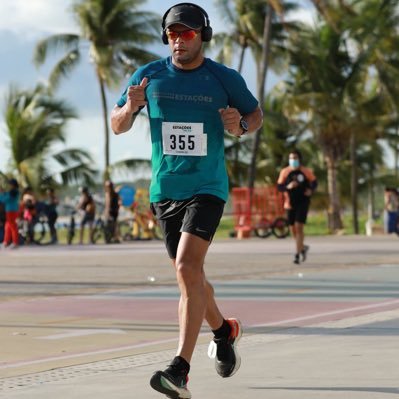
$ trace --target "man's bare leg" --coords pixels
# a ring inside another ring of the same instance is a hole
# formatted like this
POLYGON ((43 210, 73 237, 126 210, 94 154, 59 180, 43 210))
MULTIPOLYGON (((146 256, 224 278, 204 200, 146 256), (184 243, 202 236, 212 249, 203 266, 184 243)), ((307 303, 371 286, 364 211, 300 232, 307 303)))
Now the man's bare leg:
POLYGON ((179 325, 180 329, 178 350, 177 355, 182 357, 189 363, 191 359, 195 346, 204 319, 205 317, 212 329, 217 329, 223 323, 223 318, 219 310, 216 305, 213 295, 213 288, 206 279, 203 267, 206 254, 209 247, 209 242, 191 234, 187 233, 182 233, 178 248, 176 260, 174 262, 176 273, 181 295, 179 305, 179 325))
POLYGON ((296 242, 296 246, 297 252, 298 254, 302 252, 304 248, 304 224, 296 222, 295 224, 296 236, 295 235, 296 242))

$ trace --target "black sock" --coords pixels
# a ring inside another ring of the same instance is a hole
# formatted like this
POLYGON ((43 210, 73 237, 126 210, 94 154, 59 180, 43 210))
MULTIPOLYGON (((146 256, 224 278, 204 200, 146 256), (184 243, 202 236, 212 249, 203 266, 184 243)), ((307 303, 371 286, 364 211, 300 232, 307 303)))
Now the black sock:
POLYGON ((221 327, 216 330, 212 330, 213 334, 214 334, 215 338, 229 337, 231 333, 231 327, 229 323, 224 319, 222 324, 221 327))
POLYGON ((172 361, 171 363, 165 371, 169 374, 175 377, 181 376, 184 375, 188 375, 188 374, 190 370, 190 365, 184 358, 180 356, 176 356, 172 361))

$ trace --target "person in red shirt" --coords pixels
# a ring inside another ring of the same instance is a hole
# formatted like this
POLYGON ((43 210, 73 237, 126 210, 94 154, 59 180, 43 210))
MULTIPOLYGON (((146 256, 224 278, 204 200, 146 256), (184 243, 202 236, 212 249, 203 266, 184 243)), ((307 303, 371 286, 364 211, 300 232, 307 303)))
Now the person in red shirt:
POLYGON ((279 191, 284 192, 285 201, 284 202, 284 207, 286 210, 291 232, 296 242, 296 252, 294 258, 294 264, 300 264, 300 255, 302 255, 302 261, 306 261, 307 253, 310 247, 304 244, 304 225, 306 224, 307 216, 310 204, 310 199, 317 186, 317 180, 311 169, 307 168, 302 165, 302 156, 299 150, 292 150, 289 154, 289 165, 281 170, 277 183, 279 191))

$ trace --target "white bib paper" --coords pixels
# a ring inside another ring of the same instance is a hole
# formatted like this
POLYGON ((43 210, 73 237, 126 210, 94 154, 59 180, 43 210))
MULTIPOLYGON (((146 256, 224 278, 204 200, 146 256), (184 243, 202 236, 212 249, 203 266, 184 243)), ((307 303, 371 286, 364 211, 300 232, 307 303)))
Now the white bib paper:
POLYGON ((195 156, 207 156, 207 136, 203 131, 203 123, 198 123, 162 122, 162 130, 163 152, 166 155, 195 156))

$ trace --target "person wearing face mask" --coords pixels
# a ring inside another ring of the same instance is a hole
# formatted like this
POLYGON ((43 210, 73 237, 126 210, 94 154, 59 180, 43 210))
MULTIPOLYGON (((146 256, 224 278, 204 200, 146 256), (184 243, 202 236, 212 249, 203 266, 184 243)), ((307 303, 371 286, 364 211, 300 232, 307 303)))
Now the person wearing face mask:
POLYGON ((317 180, 312 170, 302 165, 302 156, 299 150, 292 150, 289 154, 289 165, 281 170, 277 183, 279 191, 284 192, 285 196, 284 207, 286 210, 291 232, 296 242, 296 252, 294 256, 294 263, 298 264, 305 261, 310 247, 304 244, 304 229, 310 204, 310 199, 317 186, 317 180))

